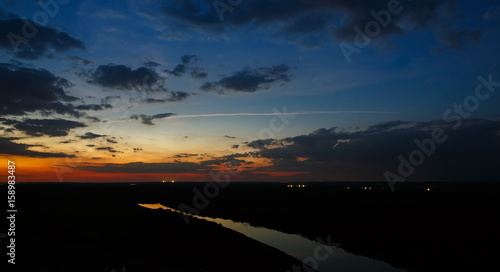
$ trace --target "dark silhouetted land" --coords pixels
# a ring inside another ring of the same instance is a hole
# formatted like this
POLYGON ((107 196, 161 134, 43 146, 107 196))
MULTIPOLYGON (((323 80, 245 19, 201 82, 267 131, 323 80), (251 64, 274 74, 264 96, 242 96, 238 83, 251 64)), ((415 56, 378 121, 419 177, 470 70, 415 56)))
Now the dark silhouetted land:
MULTIPOLYGON (((201 211, 201 215, 231 219, 290 233, 296 233, 311 239, 331 237, 346 251, 384 261, 394 266, 414 271, 489 271, 498 265, 496 261, 497 247, 500 241, 498 215, 500 183, 399 183, 394 194, 384 183, 303 183, 305 187, 288 187, 286 183, 232 183, 211 200, 207 208, 201 211)), ((204 183, 148 183, 131 186, 127 184, 59 184, 19 184, 17 190, 19 210, 17 255, 19 266, 28 269, 23 271, 108 271, 126 266, 127 271, 285 271, 299 261, 281 252, 214 223, 197 220, 187 226, 181 215, 167 211, 151 210, 139 207, 137 203, 160 203, 176 209, 181 202, 192 206, 193 186, 203 190, 204 183)))

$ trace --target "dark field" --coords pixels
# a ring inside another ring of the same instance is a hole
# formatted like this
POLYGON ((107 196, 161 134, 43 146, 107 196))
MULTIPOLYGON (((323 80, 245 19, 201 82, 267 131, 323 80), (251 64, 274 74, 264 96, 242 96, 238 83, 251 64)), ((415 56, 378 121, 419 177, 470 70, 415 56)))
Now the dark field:
MULTIPOLYGON (((496 183, 478 183, 405 183, 396 185, 396 192, 392 193, 385 183, 305 183, 305 187, 289 187, 284 183, 231 183, 207 202, 204 209, 200 209, 200 215, 225 218, 290 233, 296 233, 313 240, 331 236, 333 241, 349 252, 384 261, 394 266, 412 271, 494 271, 497 265, 498 245, 500 241, 498 215, 500 185, 496 183)), ((204 191, 205 183, 146 183, 133 186, 126 184, 18 184, 16 190, 18 210, 16 225, 16 271, 122 271, 123 266, 128 271, 285 271, 301 262, 282 252, 214 223, 193 219, 187 225, 180 214, 167 211, 151 210, 139 207, 137 203, 159 203, 176 209, 182 203, 193 207, 194 188, 204 191)))

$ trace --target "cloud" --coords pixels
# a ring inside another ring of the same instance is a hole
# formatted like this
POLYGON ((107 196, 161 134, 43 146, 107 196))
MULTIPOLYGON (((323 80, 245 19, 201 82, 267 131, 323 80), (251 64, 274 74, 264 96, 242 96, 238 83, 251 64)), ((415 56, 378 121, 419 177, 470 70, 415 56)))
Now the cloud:
POLYGON ((207 92, 214 91, 220 87, 219 83, 217 82, 205 82, 200 88, 200 90, 207 92))
MULTIPOLYGON (((219 158, 215 158, 211 160, 201 161, 197 163, 191 162, 183 162, 177 159, 172 162, 149 163, 141 162, 141 161, 122 164, 111 164, 113 163, 98 165, 83 165, 77 168, 84 170, 100 173, 193 173, 211 170, 220 166, 232 167, 233 168, 241 165, 252 164, 251 162, 247 162, 238 158, 250 156, 247 154, 235 154, 231 155, 225 156, 219 158)), ((174 158, 184 158, 200 156, 205 156, 208 154, 197 154, 181 153, 175 155, 174 158)), ((142 149, 138 148, 134 148, 134 152, 142 149)))
POLYGON ((177 114, 173 113, 162 113, 160 114, 150 115, 140 114, 136 114, 131 116, 130 118, 133 120, 141 120, 142 123, 148 125, 154 125, 154 123, 152 121, 156 119, 163 119, 177 114))
POLYGON ((197 68, 193 68, 190 74, 193 79, 198 80, 206 78, 208 75, 207 69, 198 67, 197 68))
POLYGON ((14 128, 20 131, 22 131, 31 136, 37 137, 45 135, 53 137, 63 136, 67 136, 70 130, 75 128, 79 128, 86 127, 84 123, 73 121, 61 119, 24 119, 26 120, 16 122, 14 125, 14 128))
POLYGON ((91 116, 88 116, 84 117, 92 122, 98 122, 101 120, 97 117, 91 116))
POLYGON ((31 145, 13 142, 14 140, 18 140, 20 138, 8 138, 0 137, 0 154, 13 155, 33 157, 50 158, 60 158, 67 157, 74 158, 74 155, 70 155, 63 153, 56 153, 42 152, 34 151, 27 149, 35 145, 31 145))
POLYGON ((76 62, 78 64, 82 64, 86 66, 87 65, 92 64, 95 62, 93 61, 76 56, 67 56, 66 59, 76 62))
MULTIPOLYGON (((387 1, 360 0, 356 1, 337 0, 325 1, 294 0, 286 1, 263 0, 259 1, 243 1, 232 10, 222 13, 215 10, 210 0, 172 0, 164 3, 161 9, 162 15, 157 18, 170 27, 168 32, 187 32, 192 29, 200 32, 223 36, 230 31, 246 30, 263 32, 282 40, 294 42, 306 48, 316 47, 327 42, 332 38, 339 42, 353 43, 355 35, 354 27, 364 28, 367 23, 374 20, 371 11, 376 12, 387 9, 387 1)), ((416 1, 400 0, 401 13, 393 15, 387 26, 383 27, 375 39, 379 40, 376 44, 383 45, 393 36, 407 35, 412 32, 427 28, 434 29, 434 26, 447 22, 450 12, 456 10, 456 0, 416 1)), ((492 18, 493 11, 486 13, 485 18, 492 18)), ((439 39, 441 43, 447 39, 439 39)), ((463 32, 459 28, 457 32, 463 32)))
POLYGON ((452 27, 450 23, 446 23, 439 26, 436 31, 438 40, 444 45, 451 49, 457 50, 461 50, 465 49, 467 45, 472 45, 477 44, 480 40, 482 34, 480 30, 469 31, 452 27))
POLYGON ((165 70, 165 72, 166 72, 177 77, 180 77, 186 72, 187 68, 185 64, 179 64, 174 68, 175 69, 171 71, 169 70, 165 70))
POLYGON ((153 61, 148 61, 144 63, 144 66, 149 68, 153 68, 161 66, 162 65, 158 63, 153 61))
POLYGON ((63 78, 55 76, 47 70, 28 68, 10 64, 0 63, 0 82, 2 82, 0 89, 0 115, 23 115, 29 112, 34 112, 38 111, 46 115, 51 113, 66 114, 77 118, 84 115, 79 112, 70 104, 64 104, 61 102, 70 102, 79 99, 66 94, 65 89, 72 86, 72 83, 63 78))
POLYGON ((500 13, 500 6, 498 6, 490 10, 485 12, 483 15, 483 19, 486 20, 492 20, 499 17, 500 13))
POLYGON ((178 154, 177 154, 172 157, 174 158, 186 158, 198 156, 198 154, 197 154, 182 153, 178 154))
POLYGON ((111 147, 99 147, 95 149, 98 150, 102 150, 107 151, 111 153, 124 153, 122 152, 117 151, 111 147))
POLYGON ((400 127, 405 125, 409 125, 413 123, 412 122, 406 121, 397 120, 395 121, 390 121, 373 125, 368 127, 368 130, 384 131, 400 127))
POLYGON ((414 174, 407 179, 412 180, 466 180, 470 181, 485 180, 498 180, 500 176, 495 167, 498 162, 498 154, 500 150, 500 122, 480 119, 465 119, 456 131, 451 127, 456 123, 449 123, 442 121, 434 121, 411 123, 399 121, 386 124, 380 124, 369 129, 353 132, 342 132, 335 128, 329 129, 319 129, 309 134, 281 139, 268 139, 247 143, 247 146, 253 146, 258 149, 254 152, 255 156, 270 159, 273 164, 254 171, 296 171, 296 169, 311 173, 311 179, 316 175, 329 178, 333 180, 384 180, 383 174, 388 171, 398 174, 399 156, 407 158, 412 151, 419 148, 414 140, 430 139, 433 128, 442 129, 448 137, 444 143, 436 144, 435 151, 432 155, 425 158, 425 162, 415 170, 414 174))
POLYGON ((222 87, 223 89, 238 92, 243 92, 252 93, 261 90, 269 89, 271 84, 275 82, 281 82, 285 83, 290 81, 291 77, 288 73, 290 68, 282 63, 281 65, 273 66, 269 68, 265 67, 253 69, 247 67, 240 71, 230 76, 224 77, 218 82, 207 82, 200 87, 200 90, 205 91, 215 91, 218 87, 222 87))
POLYGON ((232 136, 226 135, 223 137, 231 139, 235 139, 237 138, 232 136))
POLYGON ((105 135, 95 134, 91 132, 88 132, 83 135, 77 136, 78 138, 83 139, 94 139, 99 138, 107 136, 105 135))
POLYGON ((74 49, 85 49, 85 46, 83 42, 75 38, 71 37, 68 33, 49 27, 42 26, 34 23, 33 21, 25 19, 21 19, 14 15, 10 15, 10 18, 0 19, 0 48, 1 48, 19 58, 30 59, 37 59, 43 56, 48 56, 48 53, 53 52, 62 52, 74 49), (23 28, 28 35, 22 33, 23 28))
POLYGON ((160 103, 175 102, 179 102, 184 100, 188 98, 191 94, 185 92, 179 91, 169 91, 170 97, 166 98, 147 98, 143 100, 142 101, 142 102, 150 104, 155 103, 160 103))
POLYGON ((193 63, 198 61, 200 59, 195 55, 185 55, 181 56, 181 62, 186 65, 193 63))
POLYGON ((119 143, 115 140, 111 139, 107 139, 105 140, 109 143, 115 143, 113 144, 119 143))
POLYGON ((127 66, 123 65, 107 64, 109 65, 99 65, 90 75, 89 83, 104 87, 125 90, 130 90, 134 89, 140 91, 163 91, 167 90, 163 86, 164 79, 159 76, 156 72, 146 67, 142 67, 135 69, 135 70, 127 66))
POLYGON ((187 162, 159 163, 130 162, 132 163, 120 164, 108 164, 91 166, 89 165, 83 165, 79 167, 79 169, 101 173, 180 173, 193 172, 206 169, 206 167, 197 163, 187 162))
POLYGON ((75 109, 80 110, 86 110, 99 111, 107 109, 111 109, 112 107, 112 105, 110 104, 100 104, 102 105, 94 104, 88 104, 86 105, 81 105, 75 106, 75 109))
POLYGON ((176 77, 180 77, 184 75, 185 73, 190 72, 191 78, 196 80, 205 78, 208 76, 208 72, 206 68, 197 67, 193 67, 189 65, 194 64, 200 59, 197 55, 184 55, 180 57, 181 63, 176 65, 173 70, 164 70, 164 73, 165 72, 172 75, 176 77))

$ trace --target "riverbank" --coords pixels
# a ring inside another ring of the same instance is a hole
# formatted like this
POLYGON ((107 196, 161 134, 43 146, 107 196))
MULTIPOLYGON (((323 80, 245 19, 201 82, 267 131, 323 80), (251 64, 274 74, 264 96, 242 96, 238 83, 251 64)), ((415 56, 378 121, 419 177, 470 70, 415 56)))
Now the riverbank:
POLYGON ((148 209, 138 206, 132 188, 128 185, 103 186, 68 184, 53 184, 47 185, 26 184, 19 186, 17 246, 16 271, 101 271, 105 272, 116 271, 261 271, 286 271, 295 265, 302 266, 301 262, 275 249, 215 223, 193 219, 190 225, 186 225, 182 217, 169 211, 148 209))

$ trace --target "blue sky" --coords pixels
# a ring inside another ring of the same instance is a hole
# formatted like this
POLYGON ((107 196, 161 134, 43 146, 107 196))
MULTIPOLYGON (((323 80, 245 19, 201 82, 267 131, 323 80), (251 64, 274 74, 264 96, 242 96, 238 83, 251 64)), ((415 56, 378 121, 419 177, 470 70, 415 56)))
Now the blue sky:
MULTIPOLYGON (((63 165, 82 176, 103 173, 114 167, 125 167, 130 163, 164 163, 167 169, 177 163, 193 163, 196 174, 188 177, 198 180, 207 178, 206 171, 221 169, 237 153, 242 180, 273 180, 271 171, 302 180, 317 165, 322 180, 343 180, 350 174, 327 166, 338 163, 339 150, 331 150, 329 157, 317 156, 315 148, 294 154, 293 146, 300 145, 298 136, 313 136, 318 129, 337 127, 336 132, 331 131, 325 148, 334 147, 340 138, 351 139, 344 145, 354 145, 354 133, 365 133, 366 138, 375 137, 369 127, 396 121, 411 122, 411 126, 396 126, 380 133, 420 134, 417 124, 440 122, 446 110, 474 93, 480 76, 500 79, 498 43, 499 39, 500 5, 495 1, 342 1, 205 1, 201 0, 149 1, 50 1, 41 6, 34 1, 3 1, 0 5, 0 51, 5 75, 9 74, 9 82, 1 91, 6 104, 26 99, 11 94, 20 88, 27 88, 23 95, 35 100, 16 109, 12 105, 2 105, 4 155, 25 159, 35 164, 42 159, 47 170, 32 173, 43 173, 47 181, 55 165, 63 165), (284 109, 288 112, 309 112, 295 116, 282 130, 266 136, 282 146, 268 145, 265 149, 285 152, 287 157, 268 156, 249 145, 269 123, 273 116, 260 114, 284 109), (386 14, 391 5, 399 10, 371 39, 368 45, 345 59, 341 45, 355 46, 355 27, 364 30, 367 24, 376 22, 372 13, 386 14), (23 36, 22 29, 26 22, 35 24, 40 32, 14 49, 8 33, 23 36), (47 71, 54 78, 63 79, 71 84, 61 85, 61 80, 48 80, 27 86, 23 85, 22 71, 34 75, 47 71), (277 162, 295 158, 297 169, 304 168, 304 173, 295 175, 277 162), (61 133, 43 132, 37 123, 61 125, 61 133), (53 99, 39 101, 40 84, 47 84, 53 99), (134 83, 148 74, 154 78, 139 86, 134 83), (220 20, 216 6, 230 9, 222 14, 225 20, 220 20), (181 160, 176 155, 184 153, 198 154, 181 160), (99 136, 86 139, 79 137, 89 132, 99 136), (53 88, 60 88, 68 96, 64 99, 53 88), (186 115, 205 115, 200 117, 178 118, 186 115), (66 156, 66 162, 54 162, 66 156), (64 108, 66 112, 58 111, 54 107, 64 108), (54 103, 49 107, 38 103, 54 103), (67 120, 71 123, 49 120, 67 120)), ((483 121, 498 123, 500 96, 493 93, 470 116, 475 128, 483 121)), ((395 156, 380 161, 392 162, 352 179, 383 179, 384 170, 398 164, 395 156)), ((421 171, 414 179, 440 179, 443 175, 432 174, 437 164, 421 171)), ((360 158, 353 158, 352 166, 374 168, 373 162, 368 165, 360 158)), ((155 169, 158 176, 170 174, 168 170, 155 169)))

